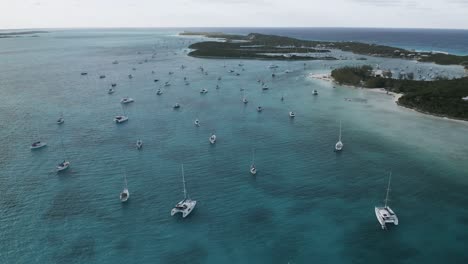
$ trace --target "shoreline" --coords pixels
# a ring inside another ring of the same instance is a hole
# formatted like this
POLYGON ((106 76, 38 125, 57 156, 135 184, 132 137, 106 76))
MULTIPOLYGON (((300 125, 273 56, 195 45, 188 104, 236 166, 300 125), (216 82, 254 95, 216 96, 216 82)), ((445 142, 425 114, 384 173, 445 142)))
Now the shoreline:
POLYGON ((388 92, 383 88, 369 88, 347 85, 341 85, 337 83, 333 79, 330 74, 314 74, 312 73, 307 76, 310 78, 325 81, 331 82, 334 84, 342 86, 356 89, 360 89, 372 92, 374 92, 392 96, 396 105, 405 109, 411 110, 417 113, 422 114, 427 117, 428 116, 433 117, 439 119, 454 121, 461 123, 468 124, 468 120, 462 119, 453 118, 435 114, 423 111, 413 108, 407 107, 398 103, 399 98, 403 96, 403 93, 388 92))

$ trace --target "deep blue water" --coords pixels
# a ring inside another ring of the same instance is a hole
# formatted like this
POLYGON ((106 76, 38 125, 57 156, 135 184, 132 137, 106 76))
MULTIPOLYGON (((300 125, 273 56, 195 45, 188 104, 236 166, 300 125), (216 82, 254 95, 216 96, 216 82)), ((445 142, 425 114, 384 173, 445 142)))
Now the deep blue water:
MULTIPOLYGON (((176 31, 151 29, 122 29, 118 30, 60 30, 34 38, 0 39, 0 141, 2 145, 0 162, 0 263, 344 263, 467 263, 468 225, 468 124, 424 115, 396 106, 392 97, 380 93, 338 86, 308 77, 312 73, 328 73, 330 68, 350 64, 369 63, 392 67, 414 67, 414 62, 373 58, 366 61, 307 62, 278 62, 277 78, 272 79, 268 61, 243 61, 245 72, 240 69, 238 60, 208 60, 188 57, 184 51, 188 44, 200 38, 178 37, 176 31), (400 226, 382 232, 374 214, 374 206, 382 204, 389 170, 393 172, 391 204, 400 219, 400 226), (195 211, 186 219, 170 216, 171 207, 182 198, 180 166, 183 162, 190 197, 198 201, 195 211), (123 108, 131 120, 118 126, 111 119, 123 111, 119 102, 123 96, 131 96, 136 102, 123 108), (131 195, 128 203, 120 204, 119 197, 125 169, 131 195), (340 119, 343 125, 344 152, 338 154, 332 151, 338 136, 340 119), (248 173, 252 148, 256 150, 257 177, 253 177, 248 173), (58 174, 53 169, 64 157, 72 162, 68 171, 58 174), (28 146, 35 140, 47 141, 48 147, 32 152, 28 146), (256 79, 264 79, 272 89, 263 93, 256 79), (213 130, 219 137, 215 146, 209 146, 208 137, 213 130), (142 151, 135 150, 135 142, 139 137, 145 142, 142 151), (246 107, 241 101, 241 86, 250 100, 246 107), (113 81, 117 83, 116 94, 108 95, 107 91, 113 81), (60 127, 54 122, 62 112, 66 122, 60 127), (194 118, 200 118, 201 128, 193 127, 194 118), (241 72, 240 76, 229 75, 228 68, 241 72), (183 106, 175 112, 171 107, 177 101, 183 106), (289 120, 288 111, 297 112, 295 120, 289 120), (200 74, 199 65, 207 69, 208 75, 200 74), (164 89, 164 95, 156 96, 156 88, 164 89), (254 109, 261 104, 265 110, 260 114, 254 109), (204 96, 198 92, 205 87, 210 91, 204 96), (189 87, 183 84, 184 75, 190 82, 189 87), (161 87, 166 80, 173 84, 169 87, 161 87), (318 96, 311 95, 314 88, 320 92, 318 96)), ((418 67, 439 70, 455 75, 464 73, 461 68, 420 63, 418 67)))

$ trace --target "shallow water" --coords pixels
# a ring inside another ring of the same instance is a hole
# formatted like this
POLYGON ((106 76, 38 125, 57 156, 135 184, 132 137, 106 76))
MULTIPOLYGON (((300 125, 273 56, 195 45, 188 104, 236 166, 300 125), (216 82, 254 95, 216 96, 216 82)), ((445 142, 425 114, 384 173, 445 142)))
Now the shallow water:
MULTIPOLYGON (((307 62, 305 69, 302 62, 278 62, 277 78, 272 80, 268 61, 243 61, 245 72, 240 69, 238 60, 208 60, 188 57, 184 52, 189 43, 199 38, 176 37, 175 32, 147 30, 56 31, 38 38, 1 39, 0 44, 0 90, 2 95, 0 136, 3 146, 0 156, 0 190, 3 194, 0 204, 0 263, 358 263, 465 263, 468 259, 468 215, 466 190, 468 186, 468 124, 424 115, 396 106, 392 97, 378 93, 338 86, 308 77, 309 73, 327 73, 331 67, 349 64, 411 65, 411 62, 371 58, 367 61, 307 62), (383 232, 375 218, 373 206, 383 203, 389 170, 393 172, 390 204, 400 217, 400 226, 383 232), (183 197, 180 166, 183 162, 189 195, 198 202, 195 211, 186 219, 170 216, 170 208, 183 197), (130 195, 129 203, 121 204, 118 197, 126 170, 130 195), (344 152, 336 154, 332 149, 337 140, 340 119, 343 127, 344 152), (53 169, 64 157, 72 162, 68 171, 57 175, 53 169), (112 119, 123 111, 131 118, 126 124, 116 125, 112 119), (36 140, 47 141, 48 147, 32 152, 28 145, 36 140), (258 173, 255 178, 248 173, 254 147, 258 173), (131 96, 136 101, 122 108, 119 102, 123 96, 131 96), (262 92, 256 79, 264 79, 272 89, 262 92), (211 146, 208 141, 211 131, 218 135, 217 145, 211 146), (141 152, 134 148, 138 137, 145 142, 141 152), (107 95, 111 82, 118 83, 114 95, 107 95), (241 86, 250 102, 245 106, 241 101, 241 86), (66 123, 59 127, 55 122, 62 112, 66 123), (295 111, 297 115, 293 121, 288 118, 288 111, 295 111), (176 101, 183 106, 178 111, 171 108, 176 101), (222 77, 219 90, 215 90, 218 75, 222 77), (240 77, 229 74, 228 69, 239 71, 240 77), (261 114, 254 110, 258 105, 265 107, 261 114), (201 125, 198 129, 192 124, 198 117, 201 125), (201 74, 198 66, 203 66, 209 75, 201 74), (165 94, 157 97, 156 90, 161 87, 165 94), (204 95, 198 93, 202 87, 210 91, 204 95), (189 87, 183 84, 184 75, 190 82, 189 87), (312 96, 312 89, 318 89, 319 96, 312 96), (162 87, 165 80, 173 84, 169 87, 162 87), (282 73, 286 69, 293 69, 291 74, 282 73)), ((462 74, 461 68, 423 64, 457 75, 462 74)))

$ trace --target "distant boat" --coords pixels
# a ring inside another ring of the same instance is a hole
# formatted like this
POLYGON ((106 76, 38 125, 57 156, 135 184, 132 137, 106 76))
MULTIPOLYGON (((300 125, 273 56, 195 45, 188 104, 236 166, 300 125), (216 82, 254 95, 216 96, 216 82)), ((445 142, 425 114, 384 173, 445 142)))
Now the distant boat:
POLYGON ((200 123, 198 119, 195 119, 194 124, 195 126, 199 127, 200 125, 200 123))
POLYGON ((201 94, 205 94, 209 91, 208 90, 204 88, 203 89, 202 88, 200 92, 201 94))
POLYGON ((274 69, 279 67, 278 66, 273 64, 271 64, 267 67, 270 69, 274 69))
POLYGON ((128 77, 130 79, 134 78, 133 77, 132 74, 129 74, 128 77))
POLYGON ((154 82, 159 82, 159 80, 158 79, 154 79, 154 82))
POLYGON ((292 118, 296 117, 295 116, 295 113, 292 111, 289 112, 289 117, 292 118))
POLYGON ((136 142, 136 147, 138 150, 142 148, 143 146, 143 141, 140 139, 139 138, 136 142))
POLYGON ((344 145, 341 140, 341 120, 340 122, 339 138, 339 139, 335 146, 335 150, 337 151, 341 151, 342 150, 344 145))
POLYGON ((106 78, 106 76, 104 75, 100 75, 99 78, 102 79, 106 78))
POLYGON ((262 90, 268 90, 269 89, 268 85, 264 84, 262 86, 262 90))
POLYGON ((109 88, 108 90, 108 94, 112 94, 116 91, 112 88, 109 88))
POLYGON ((32 143, 30 147, 32 150, 41 148, 47 146, 47 143, 45 142, 37 141, 33 143, 32 143))
POLYGON ((64 159, 64 161, 58 164, 56 168, 57 172, 63 171, 67 169, 68 169, 69 165, 70 167, 70 163, 69 161, 65 161, 64 159))
POLYGON ((245 105, 246 103, 247 105, 248 101, 246 97, 243 97, 243 100, 242 100, 245 105))
POLYGON ((116 87, 118 85, 116 83, 112 83, 111 86, 112 87, 116 87))
POLYGON ((113 64, 118 64, 118 61, 116 60, 111 63, 113 64))
POLYGON ((252 153, 252 162, 250 168, 250 172, 252 175, 256 175, 257 171, 255 164, 255 151, 253 148, 252 153))
POLYGON ((175 109, 179 109, 180 108, 180 104, 178 103, 177 103, 172 107, 175 109))
POLYGON ((126 173, 124 175, 124 187, 120 194, 120 201, 122 202, 126 202, 129 198, 129 192, 127 184, 126 173))
POLYGON ((84 76, 88 74, 87 72, 81 72, 81 75, 84 76))
POLYGON ((212 133, 209 139, 209 140, 211 144, 215 144, 216 142, 217 137, 216 136, 214 133, 212 133))
POLYGON ((164 85, 166 87, 170 86, 171 85, 167 80, 164 85))
POLYGON ((122 123, 128 121, 129 118, 127 116, 121 115, 119 115, 115 117, 114 120, 117 123, 122 123))
POLYGON ((385 205, 382 207, 375 207, 375 212, 377 219, 381 225, 382 229, 386 229, 386 224, 391 224, 398 225, 398 218, 396 214, 394 212, 388 205, 391 179, 391 174, 390 172, 388 184, 385 201, 385 205))
MULTIPOLYGON (((70 162, 64 159, 63 162, 59 163, 56 168, 57 172, 63 171, 67 169, 68 169, 69 165, 70 167, 70 162)), ((62 155, 65 157, 65 150, 63 142, 63 140, 61 140, 61 149, 63 153, 62 155)))
POLYGON ((122 98, 120 102, 123 104, 126 104, 134 102, 134 99, 127 97, 123 97, 125 98, 122 98))
POLYGON ((63 115, 61 115, 56 122, 56 123, 60 125, 64 123, 64 119, 63 115))
POLYGON ((162 95, 164 93, 160 90, 162 89, 158 89, 156 94, 158 95, 162 95))
POLYGON ((186 187, 184 172, 183 163, 181 167, 182 173, 183 187, 184 199, 175 205, 175 206, 171 211, 171 216, 173 216, 177 213, 182 213, 182 217, 184 218, 188 216, 192 211, 195 208, 197 201, 193 200, 191 200, 187 194, 186 187))
POLYGON ((316 90, 314 90, 313 93, 313 95, 318 95, 318 91, 316 90))
POLYGON ((257 108, 257 112, 262 112, 263 110, 262 106, 258 106, 257 108))

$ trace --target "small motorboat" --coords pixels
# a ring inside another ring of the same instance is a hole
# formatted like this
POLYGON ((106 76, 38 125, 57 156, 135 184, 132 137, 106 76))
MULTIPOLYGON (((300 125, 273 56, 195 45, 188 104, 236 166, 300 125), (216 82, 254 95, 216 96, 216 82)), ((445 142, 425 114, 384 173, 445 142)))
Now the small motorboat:
POLYGON ((245 96, 242 101, 243 101, 244 104, 247 104, 248 102, 247 98, 245 96))
POLYGON ((209 140, 211 144, 215 144, 216 143, 216 139, 217 139, 215 134, 212 134, 209 139, 209 140))
POLYGON ((114 119, 115 122, 118 123, 122 123, 128 121, 129 118, 127 116, 119 115, 120 116, 116 116, 114 119))
POLYGON ((112 62, 112 64, 116 64, 120 63, 116 60, 112 62))
POLYGON ((262 90, 268 90, 269 88, 265 83, 262 87, 262 90))
POLYGON ((116 87, 118 85, 116 83, 112 83, 111 86, 112 87, 116 87))
POLYGON ((159 82, 159 79, 154 79, 154 82, 159 82))
POLYGON ((180 104, 178 103, 177 103, 172 107, 175 109, 179 109, 180 108, 180 104))
POLYGON ((100 75, 99 78, 102 79, 106 78, 106 76, 104 75, 100 75))
POLYGON ((134 102, 134 99, 127 97, 123 97, 125 98, 122 98, 120 102, 123 104, 126 104, 134 102))
POLYGON ((81 72, 81 75, 84 76, 88 74, 87 72, 81 72))
POLYGON ((44 142, 39 141, 32 143, 30 147, 32 149, 37 149, 47 146, 47 143, 45 142, 44 142))
POLYGON ((198 127, 200 126, 200 123, 198 119, 197 118, 194 122, 194 125, 198 127))
POLYGON ((108 90, 108 94, 112 94, 116 91, 112 88, 109 88, 108 90))
POLYGON ((158 89, 156 93, 158 95, 162 95, 163 93, 161 89, 158 89))
POLYGON ((59 124, 60 125, 64 123, 64 119, 65 118, 61 117, 57 120, 57 124, 59 124))
POLYGON ((169 82, 165 82, 164 86, 167 87, 171 85, 169 82))
POLYGON ((316 90, 314 90, 313 93, 313 95, 318 95, 318 91, 316 90))
POLYGON ((257 112, 262 112, 263 111, 263 107, 262 106, 258 106, 257 108, 257 112))
POLYGON ((278 66, 273 64, 271 64, 267 67, 270 69, 274 69, 279 67, 278 66))
POLYGON ((201 94, 205 94, 209 91, 208 90, 204 88, 203 89, 202 88, 200 92, 201 94))
POLYGON ((140 139, 138 139, 136 143, 136 147, 137 149, 141 149, 143 146, 143 141, 140 139))
POLYGON ((56 168, 57 172, 63 171, 67 169, 68 169, 69 165, 70 167, 70 163, 69 161, 65 161, 64 159, 64 161, 58 164, 56 168))
POLYGON ((292 118, 296 117, 295 116, 295 113, 292 111, 289 112, 289 117, 292 118))

